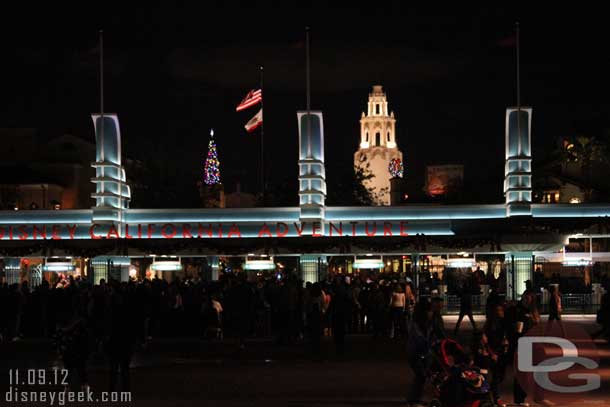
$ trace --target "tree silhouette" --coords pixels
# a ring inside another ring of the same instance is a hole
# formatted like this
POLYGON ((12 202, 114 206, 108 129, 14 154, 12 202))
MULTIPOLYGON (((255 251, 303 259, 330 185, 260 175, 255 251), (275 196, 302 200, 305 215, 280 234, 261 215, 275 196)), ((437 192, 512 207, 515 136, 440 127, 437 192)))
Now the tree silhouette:
POLYGON ((379 197, 374 192, 372 188, 366 188, 365 182, 375 177, 370 170, 369 162, 365 162, 358 166, 348 165, 335 166, 329 173, 327 181, 328 188, 327 205, 334 205, 357 206, 368 206, 375 205, 379 197))

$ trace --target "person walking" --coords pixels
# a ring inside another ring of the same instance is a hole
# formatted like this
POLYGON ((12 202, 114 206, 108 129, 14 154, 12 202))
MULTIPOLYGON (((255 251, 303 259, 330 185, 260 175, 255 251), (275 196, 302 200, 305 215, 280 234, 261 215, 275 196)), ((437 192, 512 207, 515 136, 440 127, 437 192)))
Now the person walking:
POLYGON ((322 321, 323 331, 323 336, 331 336, 332 334, 331 319, 331 315, 329 311, 330 305, 332 301, 333 294, 331 286, 327 286, 326 289, 322 288, 323 310, 323 317, 322 321))
POLYGON ((444 305, 444 301, 442 297, 433 297, 431 302, 432 318, 432 325, 433 333, 438 340, 447 338, 447 335, 445 331, 444 322, 442 315, 442 310, 444 305))
POLYGON ((351 299, 351 310, 350 331, 352 333, 360 333, 363 327, 361 323, 362 304, 360 303, 360 299, 362 288, 358 279, 351 280, 349 287, 349 292, 351 299))
POLYGON ((416 300, 411 281, 407 281, 405 285, 405 303, 406 301, 405 310, 405 317, 407 322, 406 326, 407 330, 406 334, 408 335, 408 326, 412 317, 416 300))
MULTIPOLYGON (((246 275, 243 273, 238 276, 238 283, 231 291, 231 297, 232 315, 235 330, 238 336, 239 349, 244 351, 246 344, 246 339, 251 331, 253 320, 254 292, 247 280, 246 275)), ((286 318, 290 318, 290 312, 289 305, 286 301, 283 305, 285 306, 284 314, 286 318)), ((284 324, 284 329, 281 331, 284 335, 288 328, 284 324)), ((286 320, 284 323, 289 324, 286 320)))
POLYGON ((547 324, 545 330, 545 335, 549 334, 552 328, 553 322, 556 321, 560 328, 561 333, 561 337, 565 338, 565 330, 561 318, 562 311, 561 296, 557 285, 550 285, 549 312, 547 324))
POLYGON ((503 304, 496 304, 491 312, 484 326, 477 356, 481 362, 478 362, 479 368, 484 366, 489 370, 486 375, 489 379, 492 396, 496 405, 501 406, 505 405, 504 401, 500 398, 499 387, 505 377, 505 372, 507 363, 508 339, 508 332, 503 304))
POLYGON ((132 311, 129 306, 127 295, 118 283, 114 282, 109 297, 110 306, 106 318, 106 342, 105 349, 107 353, 110 367, 109 372, 109 392, 117 391, 117 378, 120 378, 120 387, 122 392, 130 391, 130 363, 134 350, 136 335, 136 327, 133 323, 132 315, 132 311))
MULTIPOLYGON (((509 346, 508 349, 507 360, 513 360, 517 347, 519 338, 525 335, 537 323, 536 316, 535 300, 533 294, 526 290, 522 295, 521 300, 507 308, 507 322, 509 346)), ((519 405, 527 405, 526 400, 527 394, 515 376, 513 380, 513 403, 519 405)))
POLYGON ((72 391, 86 391, 88 388, 87 363, 89 352, 89 342, 87 326, 84 320, 75 312, 65 311, 60 317, 60 321, 56 330, 56 341, 58 352, 61 356, 65 369, 68 370, 69 386, 72 391))
POLYGON ((10 286, 8 302, 9 307, 6 313, 9 321, 8 326, 9 327, 8 332, 7 339, 11 339, 14 342, 21 340, 21 334, 22 320, 25 301, 23 293, 18 284, 15 283, 10 286))
POLYGON ((395 338, 399 338, 404 337, 405 329, 404 325, 405 317, 406 300, 406 296, 402 287, 399 283, 395 283, 390 302, 391 315, 392 327, 392 332, 391 337, 395 338))
POLYGON ((223 340, 222 319, 223 308, 221 304, 217 299, 215 292, 207 295, 201 309, 202 313, 204 326, 203 329, 203 338, 206 339, 211 334, 213 339, 219 340, 223 340))
POLYGON ((348 294, 343 276, 338 276, 335 281, 334 293, 329 308, 329 312, 331 315, 331 322, 333 339, 336 347, 337 356, 343 357, 345 353, 345 338, 348 319, 351 311, 350 302, 351 300, 348 294))
POLYGON ((433 313, 429 302, 426 298, 422 298, 415 306, 413 317, 410 324, 407 345, 408 362, 414 374, 414 378, 411 384, 407 399, 410 406, 422 406, 422 401, 423 390, 426 380, 426 372, 430 363, 431 348, 435 340, 432 324, 433 313))
POLYGON ((371 322, 373 333, 373 340, 374 340, 384 335, 387 307, 387 303, 383 292, 375 281, 372 286, 368 304, 369 316, 371 322))
POLYGON ((320 355, 321 349, 322 323, 324 308, 324 301, 320 284, 316 282, 317 283, 312 284, 309 290, 309 295, 307 296, 306 313, 307 329, 312 353, 315 357, 320 355))
POLYGON ((473 328, 473 332, 477 330, 476 324, 473 317, 472 304, 473 288, 472 279, 470 278, 463 284, 461 289, 459 293, 460 299, 460 310, 457 322, 454 331, 454 335, 457 335, 462 321, 464 316, 468 316, 473 328))
POLYGON ((604 288, 605 288, 606 293, 602 296, 600 308, 597 313, 596 322, 600 325, 600 329, 591 336, 594 338, 602 338, 608 340, 610 339, 610 291, 607 283, 604 288))
POLYGON ((488 295, 486 303, 486 319, 492 318, 497 305, 502 304, 502 300, 498 292, 498 287, 494 284, 495 285, 491 285, 488 295))

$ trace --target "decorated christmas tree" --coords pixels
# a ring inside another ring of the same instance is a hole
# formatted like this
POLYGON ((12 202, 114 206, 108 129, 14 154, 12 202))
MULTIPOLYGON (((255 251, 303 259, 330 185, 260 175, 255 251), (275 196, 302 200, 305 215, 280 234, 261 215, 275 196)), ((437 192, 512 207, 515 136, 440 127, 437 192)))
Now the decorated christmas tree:
POLYGON ((204 183, 207 185, 215 185, 221 183, 220 178, 220 163, 214 139, 214 133, 211 129, 210 135, 210 139, 208 147, 208 152, 204 167, 204 183))

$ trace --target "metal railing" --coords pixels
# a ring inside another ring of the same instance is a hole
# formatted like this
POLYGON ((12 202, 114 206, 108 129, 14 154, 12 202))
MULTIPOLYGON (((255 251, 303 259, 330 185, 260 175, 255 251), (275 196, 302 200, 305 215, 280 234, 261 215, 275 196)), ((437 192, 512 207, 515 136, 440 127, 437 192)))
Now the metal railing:
POLYGON ((563 313, 573 313, 577 312, 588 313, 592 313, 596 312, 599 308, 599 304, 594 304, 593 298, 593 294, 562 294, 561 299, 563 313))
MULTIPOLYGON (((458 314, 460 310, 460 297, 457 295, 449 295, 445 294, 443 297, 445 306, 444 307, 446 314, 458 314)), ((474 314, 485 314, 485 297, 481 294, 476 295, 472 295, 472 310, 474 314)))

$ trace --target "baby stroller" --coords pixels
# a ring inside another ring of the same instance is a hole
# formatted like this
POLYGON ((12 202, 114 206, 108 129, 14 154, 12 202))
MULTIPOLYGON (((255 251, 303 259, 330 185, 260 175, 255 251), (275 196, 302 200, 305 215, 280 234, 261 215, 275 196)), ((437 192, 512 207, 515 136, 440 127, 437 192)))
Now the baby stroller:
POLYGON ((430 407, 493 407, 494 405, 488 383, 478 367, 472 365, 462 346, 458 343, 450 339, 443 339, 433 347, 432 362, 429 371, 429 379, 434 389, 434 398, 430 403, 430 407))

